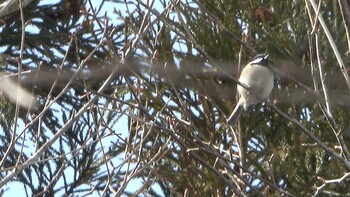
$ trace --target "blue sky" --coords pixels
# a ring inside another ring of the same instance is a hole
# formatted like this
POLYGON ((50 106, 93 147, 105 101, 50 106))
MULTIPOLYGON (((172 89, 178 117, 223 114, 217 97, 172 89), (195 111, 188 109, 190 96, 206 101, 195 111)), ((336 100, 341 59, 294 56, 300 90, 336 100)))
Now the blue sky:
MULTIPOLYGON (((3 188, 5 191, 3 196, 5 197, 10 196, 24 196, 26 195, 25 190, 22 184, 17 182, 11 182, 3 188)), ((125 116, 120 120, 116 126, 116 132, 118 133, 122 133, 123 137, 127 137, 128 133, 127 122, 127 117, 125 116)), ((114 16, 116 15, 112 13, 115 7, 115 3, 109 2, 105 2, 105 6, 103 8, 101 12, 101 14, 107 13, 107 16, 114 16)), ((142 187, 141 181, 140 179, 136 179, 132 181, 131 181, 129 185, 127 187, 126 191, 136 191, 141 185, 142 187)), ((50 4, 58 2, 59 1, 53 0, 42 0, 40 4, 50 4)), ((34 27, 28 26, 26 31, 30 31, 35 32, 39 30, 34 27)), ((92 1, 96 6, 99 5, 103 1, 99 0, 94 0, 92 1)), ((23 130, 23 124, 19 124, 19 130, 23 130)), ((124 10, 126 9, 119 6, 118 5, 118 10, 124 10)), ((122 158, 116 158, 116 162, 119 160, 120 163, 122 158)), ((110 19, 114 19, 117 20, 116 17, 110 17, 110 19)), ((119 22, 117 21, 111 21, 116 24, 119 22)), ((109 139, 105 139, 105 140, 108 144, 109 139)), ((59 113, 58 116, 60 116, 59 113)), ((157 187, 159 186, 154 186, 157 187)))

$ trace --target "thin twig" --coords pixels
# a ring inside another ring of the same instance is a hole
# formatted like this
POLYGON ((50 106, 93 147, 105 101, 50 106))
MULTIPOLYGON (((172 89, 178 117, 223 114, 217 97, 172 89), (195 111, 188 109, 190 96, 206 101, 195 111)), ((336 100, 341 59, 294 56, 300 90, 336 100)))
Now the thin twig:
MULTIPOLYGON (((11 139, 11 141, 3 157, 0 162, 0 167, 3 166, 4 162, 6 161, 9 154, 15 145, 16 141, 17 132, 17 125, 19 113, 19 107, 20 109, 19 101, 21 96, 20 95, 20 90, 18 87, 16 90, 12 90, 17 92, 16 101, 15 112, 13 129, 13 133, 11 139)), ((22 69, 22 64, 24 47, 25 37, 25 25, 23 12, 22 5, 22 1, 18 0, 19 7, 20 11, 21 23, 21 35, 20 54, 18 60, 18 85, 20 85, 20 81, 22 69)), ((16 164, 17 165, 21 157, 21 153, 18 157, 16 164)), ((11 1, 12 4, 15 1, 11 1)))
POLYGON ((337 179, 327 180, 325 180, 323 184, 321 186, 317 187, 317 188, 314 194, 312 195, 315 197, 319 195, 325 188, 326 187, 331 184, 335 183, 339 184, 341 183, 350 177, 350 172, 345 173, 342 177, 341 177, 337 179))
MULTIPOLYGON (((350 90, 350 78, 348 74, 345 66, 343 61, 341 57, 338 49, 331 34, 330 33, 328 28, 326 24, 323 19, 322 15, 319 15, 315 17, 317 17, 321 25, 332 48, 337 60, 344 77, 346 81, 348 87, 350 90)), ((317 7, 314 1, 315 0, 309 0, 315 12, 317 12, 317 7)))
POLYGON ((348 45, 348 53, 350 53, 350 14, 348 2, 347 0, 338 0, 339 5, 343 20, 346 32, 347 39, 348 45))
POLYGON ((319 41, 318 36, 319 35, 315 34, 316 52, 318 68, 320 80, 321 83, 324 96, 325 99, 324 100, 326 105, 326 109, 327 115, 328 116, 332 118, 333 117, 332 115, 330 103, 330 99, 328 95, 328 91, 326 87, 325 74, 323 71, 323 68, 320 56, 319 47, 319 41))
MULTIPOLYGON (((37 161, 44 152, 54 143, 72 126, 76 119, 77 119, 83 115, 90 106, 90 105, 96 101, 97 101, 98 97, 99 96, 95 95, 75 114, 71 117, 53 137, 40 147, 40 149, 36 152, 27 160, 21 165, 16 168, 9 174, 0 181, 0 188, 2 187, 10 181, 17 175, 22 172, 25 168, 29 167, 32 163, 37 161)), ((88 56, 81 63, 76 73, 77 74, 82 68, 85 64, 96 51, 100 47, 101 47, 104 42, 104 35, 106 35, 107 28, 105 28, 105 32, 104 32, 100 42, 88 56)), ((113 79, 113 77, 117 69, 115 71, 111 73, 109 77, 106 80, 101 86, 98 91, 98 92, 102 92, 109 84, 113 79)), ((68 82, 65 87, 62 91, 61 94, 62 94, 67 91, 69 87, 73 80, 74 79, 72 79, 69 84, 68 82)))
POLYGON ((335 158, 341 161, 346 167, 350 169, 350 161, 340 155, 330 148, 325 144, 318 138, 308 129, 301 123, 297 120, 293 118, 286 114, 274 105, 273 104, 269 104, 269 106, 273 108, 276 112, 286 119, 295 124, 299 128, 307 135, 313 140, 317 143, 317 145, 323 149, 335 158))

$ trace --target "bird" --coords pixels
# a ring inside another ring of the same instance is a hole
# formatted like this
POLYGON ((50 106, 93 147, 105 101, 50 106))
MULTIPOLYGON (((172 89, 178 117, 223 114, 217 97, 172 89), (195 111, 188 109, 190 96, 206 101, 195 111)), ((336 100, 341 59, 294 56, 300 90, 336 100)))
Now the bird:
POLYGON ((239 82, 245 86, 244 88, 241 84, 237 84, 237 90, 239 94, 239 98, 238 102, 233 111, 227 120, 227 125, 234 126, 237 122, 239 118, 243 111, 247 111, 250 107, 256 104, 261 101, 267 101, 272 91, 274 84, 274 74, 270 67, 268 59, 270 54, 258 54, 244 67, 241 73, 239 78, 239 82))

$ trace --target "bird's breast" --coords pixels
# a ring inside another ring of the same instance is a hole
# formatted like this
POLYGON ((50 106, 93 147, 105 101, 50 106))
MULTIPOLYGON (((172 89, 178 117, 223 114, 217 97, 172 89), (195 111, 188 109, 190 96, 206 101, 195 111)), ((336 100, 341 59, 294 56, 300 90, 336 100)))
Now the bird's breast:
POLYGON ((242 71, 239 81, 249 87, 249 91, 243 87, 239 85, 238 85, 237 89, 243 101, 244 105, 250 106, 255 104, 262 99, 264 100, 268 98, 273 88, 274 78, 272 71, 267 67, 258 65, 247 65, 242 71))

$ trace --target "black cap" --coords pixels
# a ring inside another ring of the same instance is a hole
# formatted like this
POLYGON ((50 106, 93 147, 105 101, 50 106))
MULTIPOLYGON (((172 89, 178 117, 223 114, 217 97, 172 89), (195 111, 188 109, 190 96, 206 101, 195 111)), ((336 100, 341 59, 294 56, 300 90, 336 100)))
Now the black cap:
POLYGON ((265 66, 268 66, 268 60, 269 54, 259 54, 255 56, 250 62, 250 64, 257 64, 265 66))

